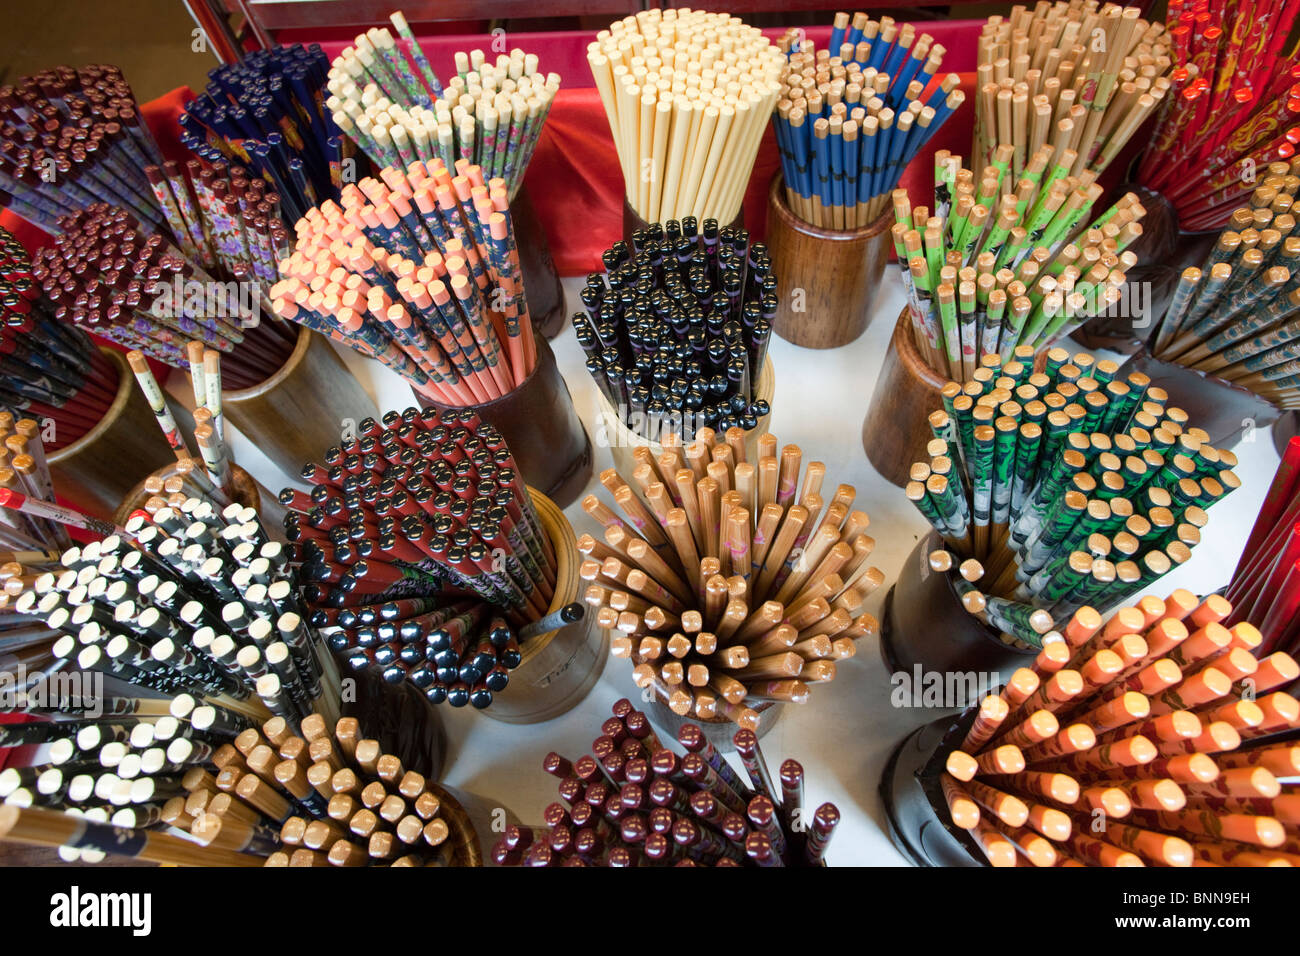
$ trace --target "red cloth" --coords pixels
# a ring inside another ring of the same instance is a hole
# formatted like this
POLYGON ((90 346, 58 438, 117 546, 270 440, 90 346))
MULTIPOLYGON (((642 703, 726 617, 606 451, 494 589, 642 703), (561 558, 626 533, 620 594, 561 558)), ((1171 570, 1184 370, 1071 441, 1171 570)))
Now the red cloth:
MULTIPOLYGON (((312 43, 351 45, 356 36, 368 28, 363 25, 348 26, 299 28, 290 28, 272 31, 272 38, 278 45, 291 45, 297 43, 308 45, 312 43)), ((462 35, 467 32, 484 33, 490 28, 490 20, 477 21, 451 21, 423 23, 418 25, 422 47, 426 42, 426 35, 430 38, 450 34, 462 35)), ((397 34, 390 26, 390 33, 397 34)))
MULTIPOLYGON (((35 745, 22 745, 15 747, 0 747, 0 771, 9 765, 20 766, 26 766, 30 764, 31 757, 36 749, 35 745)), ((0 724, 13 724, 35 722, 35 718, 28 714, 7 712, 0 714, 0 724)))

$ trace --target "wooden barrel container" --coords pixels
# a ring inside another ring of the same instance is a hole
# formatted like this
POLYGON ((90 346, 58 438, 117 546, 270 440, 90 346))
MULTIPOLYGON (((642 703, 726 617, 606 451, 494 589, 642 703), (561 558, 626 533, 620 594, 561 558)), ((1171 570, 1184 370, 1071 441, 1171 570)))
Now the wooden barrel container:
POLYGON ((440 801, 439 817, 447 822, 450 832, 449 840, 453 847, 451 866, 478 867, 497 865, 491 859, 491 846, 508 825, 521 825, 518 817, 500 802, 461 789, 431 782, 426 786, 440 801))
POLYGON ((773 325, 774 333, 795 345, 816 349, 838 348, 857 339, 867 329, 875 291, 880 284, 888 257, 893 211, 889 209, 872 223, 850 230, 836 230, 813 226, 795 215, 786 202, 781 172, 776 173, 769 188, 767 242, 771 255, 773 272, 779 283, 779 302, 773 325))
MULTIPOLYGON (((522 661, 510 674, 509 684, 481 714, 506 723, 536 723, 558 717, 581 702, 600 678, 609 652, 609 634, 594 625, 594 615, 587 614, 582 620, 528 639, 520 648, 522 661)), ((582 582, 578 574, 580 560, 574 531, 558 506, 545 495, 530 488, 531 496, 543 527, 556 552, 556 588, 547 613, 553 613, 568 604, 581 600, 582 582)))
POLYGON ((526 183, 510 202, 510 213, 520 260, 524 292, 534 330, 539 335, 551 340, 563 329, 566 317, 566 300, 544 228, 529 197, 526 183))
POLYGON ((1182 230, 1175 206, 1163 195, 1137 183, 1125 183, 1116 187, 1112 195, 1121 196, 1131 191, 1137 196, 1146 213, 1141 221, 1142 233, 1129 249, 1139 258, 1137 264, 1126 273, 1126 290, 1134 307, 1141 306, 1143 315, 1134 314, 1137 308, 1120 309, 1116 316, 1103 315, 1090 319, 1072 333, 1071 337, 1086 349, 1107 349, 1124 354, 1133 354, 1141 342, 1149 342, 1157 327, 1157 321, 1166 311, 1182 273, 1189 266, 1202 266, 1220 233, 1219 229, 1191 232, 1182 230))
POLYGON ((296 346, 285 364, 264 382, 246 389, 222 392, 222 414, 269 459, 290 476, 298 476, 302 466, 336 442, 346 419, 355 422, 380 415, 376 406, 325 338, 302 326, 296 346))
MULTIPOLYGON (((537 365, 523 383, 502 397, 485 403, 469 406, 482 420, 495 426, 507 443, 526 482, 553 500, 562 508, 572 503, 587 485, 592 473, 591 443, 573 405, 572 397, 556 363, 552 350, 544 338, 537 338, 537 365)), ((419 405, 455 412, 463 408, 443 405, 414 390, 419 405)), ((320 446, 325 447, 338 441, 336 434, 320 446)))
POLYGON ((982 855, 965 833, 952 824, 946 812, 939 809, 943 799, 938 779, 948 752, 959 745, 970 725, 970 714, 961 720, 945 716, 914 730, 893 749, 882 774, 879 791, 888 822, 888 834, 896 849, 918 867, 976 867, 984 865, 982 855))
POLYGON ((868 458, 877 471, 890 482, 900 487, 907 484, 911 464, 923 455, 926 444, 932 436, 927 417, 934 411, 942 408, 941 390, 947 379, 928 366, 914 339, 908 310, 904 309, 897 321, 862 428, 862 442, 868 458))
POLYGON ((379 741, 383 752, 397 756, 405 769, 418 772, 432 782, 440 779, 446 763, 448 740, 444 722, 437 708, 409 681, 393 684, 385 681, 377 670, 370 668, 359 671, 342 668, 341 680, 351 680, 350 693, 343 694, 342 714, 358 720, 364 736, 379 741))
POLYGON ((1133 372, 1141 372, 1150 377, 1152 385, 1163 389, 1169 394, 1169 404, 1183 409, 1188 413, 1190 425, 1206 430, 1214 447, 1232 448, 1249 435, 1251 441, 1258 440, 1255 431, 1270 427, 1282 415, 1279 408, 1257 393, 1211 374, 1153 357, 1145 348, 1141 348, 1129 358, 1117 373, 1119 380, 1133 372))
MULTIPOLYGON (((897 579, 887 595, 880 626, 880 652, 888 673, 915 674, 918 667, 921 673, 990 675, 983 685, 996 687, 1017 668, 1031 663, 1038 651, 1021 649, 1004 642, 996 630, 965 610, 948 574, 934 572, 929 565, 929 553, 942 546, 942 538, 932 532, 921 539, 902 566, 897 579)), ((969 706, 974 700, 953 701, 955 707, 969 706)), ((964 682, 963 689, 971 687, 971 682, 964 682)))
MULTIPOLYGON (((622 237, 625 242, 631 244, 634 233, 650 225, 633 210, 625 196, 623 204, 623 216, 622 220, 623 228, 622 237)), ((740 209, 734 218, 722 228, 744 228, 744 212, 742 203, 740 209)))
MULTIPOLYGON (((663 451, 662 443, 648 439, 626 427, 615 408, 601 392, 597 389, 598 416, 596 426, 596 444, 610 448, 616 470, 629 479, 636 466, 635 448, 646 447, 656 459, 663 451)), ((769 355, 764 363, 754 390, 755 399, 766 400, 771 407, 775 390, 775 377, 773 364, 769 355)), ((745 444, 748 460, 756 460, 758 439, 770 431, 771 411, 762 417, 755 428, 745 433, 745 444)))
MULTIPOLYGON (((651 722, 661 733, 661 739, 676 741, 681 727, 691 722, 701 728, 706 739, 720 752, 732 752, 736 749, 732 738, 740 728, 728 718, 702 719, 693 715, 679 715, 656 695, 645 702, 644 710, 651 722)), ((759 715, 759 723, 756 733, 761 740, 780 719, 786 706, 778 702, 765 702, 753 708, 759 715)))
MULTIPOLYGON (((157 477, 165 480, 176 474, 178 462, 174 461, 170 464, 157 470, 138 482, 123 499, 113 515, 113 523, 124 526, 131 513, 142 508, 149 496, 144 487, 150 477, 157 477)), ((232 480, 233 500, 241 505, 254 508, 262 518, 261 510, 264 500, 261 487, 253 476, 236 464, 232 464, 232 480)), ((272 495, 271 499, 278 507, 278 501, 272 495)), ((267 529, 275 532, 274 526, 267 529)), ((263 517, 264 525, 267 520, 263 517)))
POLYGON ((140 479, 140 475, 175 462, 175 457, 162 434, 150 406, 136 383, 123 354, 113 349, 101 348, 102 352, 118 372, 117 393, 102 420, 77 440, 47 456, 55 493, 83 511, 105 520, 112 518, 114 511, 140 479))

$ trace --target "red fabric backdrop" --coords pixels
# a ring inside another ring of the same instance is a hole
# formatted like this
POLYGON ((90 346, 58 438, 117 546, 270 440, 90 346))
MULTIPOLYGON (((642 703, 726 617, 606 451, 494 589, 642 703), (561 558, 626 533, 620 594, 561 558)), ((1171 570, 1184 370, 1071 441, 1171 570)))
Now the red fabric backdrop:
MULTIPOLYGON (((502 32, 497 34, 479 33, 419 37, 420 44, 436 74, 442 79, 454 74, 454 52, 481 49, 491 57, 518 48, 540 55, 540 69, 561 74, 564 89, 594 88, 594 82, 587 65, 586 48, 596 37, 592 31, 502 32)), ((983 20, 922 21, 914 25, 919 33, 927 33, 946 50, 943 68, 945 72, 966 72, 975 70, 976 42, 983 20)), ((807 38, 822 49, 828 44, 831 30, 829 26, 806 28, 807 38)), ((351 41, 318 40, 328 57, 336 57, 351 41)), ((775 41, 785 33, 784 28, 769 28, 761 31, 775 41)), ((298 37, 298 42, 309 42, 298 37)))

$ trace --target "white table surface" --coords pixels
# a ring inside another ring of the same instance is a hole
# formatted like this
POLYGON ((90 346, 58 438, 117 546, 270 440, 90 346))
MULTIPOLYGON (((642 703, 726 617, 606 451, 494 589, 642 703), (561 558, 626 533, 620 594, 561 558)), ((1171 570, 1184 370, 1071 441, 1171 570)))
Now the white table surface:
MULTIPOLYGON (((903 298, 894 265, 887 268, 868 329, 855 343, 832 351, 802 349, 773 336, 770 353, 777 374, 771 429, 781 443, 799 443, 807 460, 821 460, 827 465, 826 485, 848 482, 857 487, 857 507, 867 510, 877 545, 871 560, 886 575, 886 583, 871 599, 866 609, 879 618, 885 594, 904 559, 929 526, 900 491, 876 472, 862 451, 861 428, 903 298)), ((911 730, 944 714, 941 710, 891 707, 889 679, 873 638, 860 642, 857 657, 840 664, 835 682, 814 688, 808 705, 790 707, 760 743, 774 773, 781 760, 793 757, 805 766, 809 806, 832 800, 843 817, 827 856, 832 865, 907 865, 889 840, 877 787, 889 751, 911 730)), ((553 749, 575 760, 587 751, 617 698, 638 696, 627 660, 610 659, 598 683, 581 704, 557 719, 534 725, 502 724, 468 708, 440 707, 450 744, 443 780, 507 806, 526 822, 539 823, 544 806, 557 799, 556 780, 540 768, 545 754, 553 749)), ((1235 446, 1243 488, 1210 509, 1211 519, 1189 563, 1156 584, 1152 591, 1161 597, 1179 585, 1200 594, 1221 587, 1235 564, 1279 459, 1266 429, 1235 446)), ((587 490, 608 497, 595 476, 612 465, 609 449, 594 445, 597 394, 570 324, 551 344, 594 447, 594 471, 587 490)), ((349 351, 339 352, 382 412, 412 405, 410 387, 394 373, 349 351)), ((237 461, 274 492, 291 479, 231 427, 231 443, 237 461)), ((575 502, 565 510, 578 535, 600 531, 575 502)), ((580 306, 581 277, 563 279, 570 314, 580 306)))

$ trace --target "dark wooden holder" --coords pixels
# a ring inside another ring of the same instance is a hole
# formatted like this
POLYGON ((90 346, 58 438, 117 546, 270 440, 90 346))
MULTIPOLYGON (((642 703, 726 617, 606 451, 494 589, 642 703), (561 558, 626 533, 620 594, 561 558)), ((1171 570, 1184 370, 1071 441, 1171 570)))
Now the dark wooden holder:
MULTIPOLYGON (((661 739, 676 741, 681 727, 689 722, 701 727, 706 739, 720 752, 735 752, 733 738, 739 727, 729 719, 721 718, 705 720, 693 715, 681 716, 672 711, 670 707, 656 695, 644 703, 644 710, 653 725, 661 731, 661 739)), ((761 716, 756 734, 760 739, 772 729, 784 713, 785 705, 777 702, 766 702, 752 708, 761 716)))
POLYGON ((942 406, 940 391, 947 380, 928 365, 915 343, 908 310, 904 309, 897 321, 862 428, 862 442, 868 458, 877 471, 890 482, 900 487, 907 485, 910 465, 922 455, 926 444, 932 436, 927 417, 942 406))
MULTIPOLYGON (((255 478, 237 464, 232 464, 232 478, 233 500, 244 506, 254 508, 263 519, 263 525, 267 524, 267 518, 262 516, 263 490, 255 478)), ((157 470, 138 482, 122 500, 112 518, 115 524, 124 525, 132 512, 142 508, 149 496, 144 487, 148 477, 157 476, 164 479, 171 477, 176 473, 177 462, 173 460, 169 465, 157 470)), ((275 526, 268 525, 268 530, 274 532, 275 526)))
MULTIPOLYGON (((631 244, 633 234, 641 229, 646 228, 649 224, 632 209, 625 196, 623 204, 623 230, 622 237, 625 242, 631 244)), ((734 219, 722 228, 744 228, 744 214, 743 202, 741 208, 734 219)))
MULTIPOLYGON (((1190 424, 1205 430, 1216 447, 1233 448, 1247 434, 1270 427, 1282 414, 1277 407, 1256 393, 1210 374, 1156 358, 1143 347, 1129 359, 1116 375, 1118 379, 1136 371, 1149 375, 1152 385, 1165 389, 1169 396, 1169 403, 1185 410, 1189 416, 1190 424)), ((1251 440, 1260 440, 1257 434, 1251 440)))
POLYGON ((1149 342, 1159 319, 1167 309, 1182 273, 1189 266, 1201 264, 1212 248, 1220 230, 1185 232, 1180 229, 1176 209, 1164 196, 1139 184, 1128 183, 1117 186, 1113 194, 1118 197, 1131 191, 1137 195, 1147 213, 1141 221, 1142 234, 1130 248, 1138 257, 1138 264, 1126 274, 1127 285, 1146 284, 1150 294, 1148 302, 1144 292, 1150 324, 1137 329, 1131 316, 1100 316, 1086 322, 1070 336, 1086 349, 1106 349, 1128 355, 1136 352, 1141 342, 1149 342))
POLYGON ((970 837, 951 824, 946 814, 937 780, 948 751, 960 744, 971 720, 945 716, 914 730, 893 749, 882 774, 879 791, 886 814, 891 842, 913 865, 925 867, 977 867, 985 865, 970 837))
POLYGON ((1275 449, 1281 457, 1293 437, 1300 433, 1300 412, 1292 409, 1283 412, 1274 424, 1272 431, 1272 438, 1275 449))
POLYGON ((429 782, 428 787, 441 802, 439 816, 446 820, 451 831, 450 842, 455 849, 450 865, 457 867, 473 867, 496 866, 491 857, 491 846, 508 825, 522 825, 516 814, 497 800, 444 784, 429 782))
POLYGON ((868 225, 850 230, 834 230, 814 226, 797 217, 786 202, 782 174, 777 172, 769 187, 767 241, 772 258, 773 272, 779 282, 779 304, 773 324, 774 333, 795 345, 816 349, 837 348, 855 341, 868 326, 875 289, 881 282, 888 255, 893 212, 889 210, 868 225), (795 311, 795 290, 802 290, 802 311, 795 311))
POLYGON ((303 327, 289 359, 274 375, 258 385, 240 390, 222 392, 222 412, 236 428, 289 476, 297 477, 304 463, 314 459, 322 450, 336 444, 345 419, 359 422, 368 417, 379 418, 379 410, 325 338, 303 327))
POLYGON ((343 666, 339 669, 341 681, 355 680, 355 694, 343 694, 342 715, 358 719, 364 737, 379 740, 384 752, 398 756, 404 768, 420 773, 430 781, 439 781, 445 765, 448 746, 446 729, 436 707, 411 683, 392 684, 384 681, 379 671, 373 668, 355 671, 343 666))
MULTIPOLYGON (((896 582, 887 595, 881 620, 880 651, 888 672, 913 674, 918 665, 923 673, 1008 673, 1034 660, 1037 651, 1017 649, 1003 642, 996 631, 965 610, 947 574, 935 572, 930 568, 928 558, 931 551, 943 546, 939 536, 932 532, 921 539, 902 566, 896 582)), ((976 701, 962 701, 958 706, 966 706, 976 701)))
MULTIPOLYGON (((570 393, 560 373, 550 346, 544 338, 537 338, 537 365, 525 381, 504 397, 471 407, 482 420, 495 426, 505 439, 527 483, 553 500, 562 508, 572 503, 585 487, 592 474, 592 454, 591 443, 575 410, 570 393)), ((441 404, 414 390, 417 400, 422 406, 455 411, 459 408, 441 404)), ((322 448, 338 440, 336 433, 322 448)))
POLYGON ((163 435, 152 411, 137 384, 122 353, 108 348, 100 349, 118 372, 117 394, 101 421, 77 440, 47 456, 54 487, 57 495, 87 513, 105 520, 111 519, 114 511, 137 483, 142 472, 148 473, 176 460, 163 435))
MULTIPOLYGON (((522 661, 510 674, 510 681, 505 690, 495 696, 491 705, 480 712, 485 716, 508 724, 536 723, 552 719, 568 711, 584 699, 600 678, 609 654, 609 633, 594 624, 594 613, 589 613, 580 621, 528 639, 521 647, 522 661)), ((544 495, 532 489, 531 495, 545 532, 552 542, 556 555, 556 589, 547 613, 552 613, 580 599, 583 583, 578 574, 580 562, 574 530, 560 509, 544 495)))
POLYGON ((524 290, 534 330, 547 339, 552 339, 562 331, 566 317, 566 300, 544 228, 531 201, 525 183, 510 202, 510 213, 520 260, 524 290))

